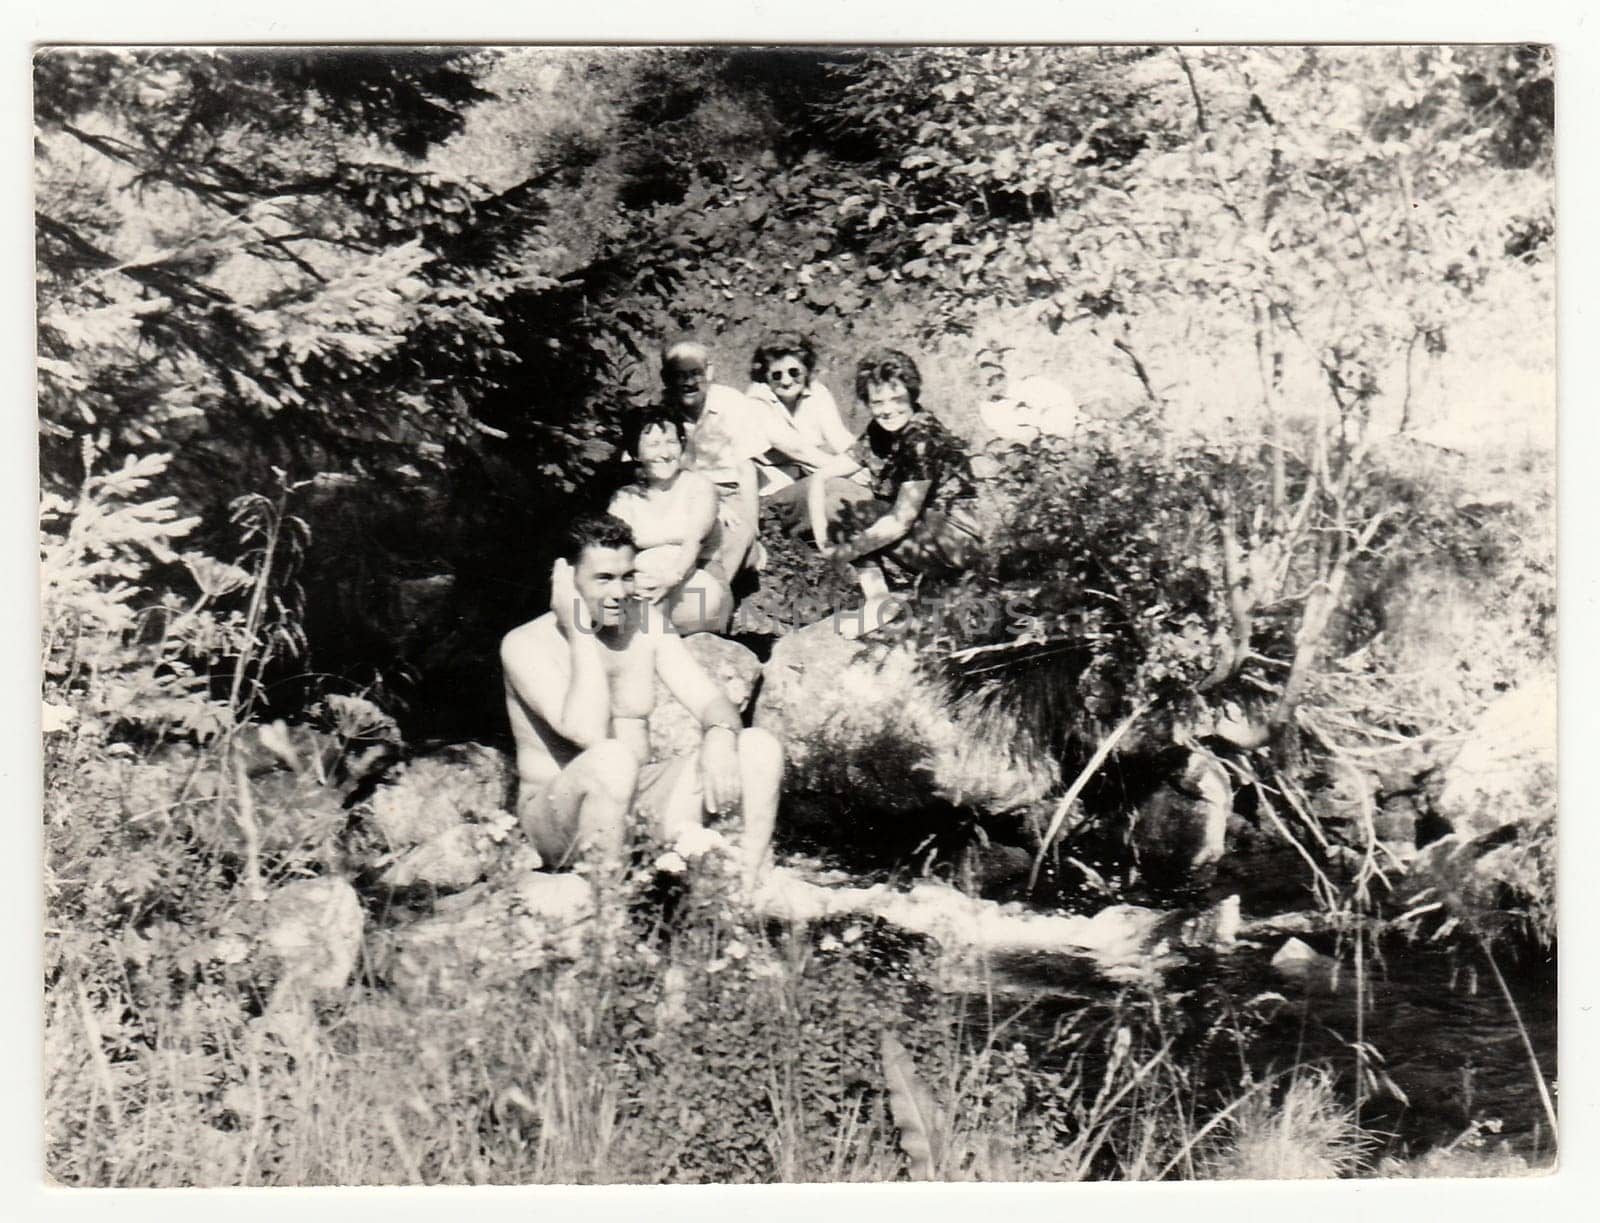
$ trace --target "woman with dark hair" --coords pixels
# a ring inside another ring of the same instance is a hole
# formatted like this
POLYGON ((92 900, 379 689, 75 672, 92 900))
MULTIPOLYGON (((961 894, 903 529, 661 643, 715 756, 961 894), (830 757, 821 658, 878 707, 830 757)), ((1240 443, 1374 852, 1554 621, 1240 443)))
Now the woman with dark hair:
POLYGON ((717 557, 720 538, 716 487, 705 477, 683 467, 686 434, 681 419, 667 414, 649 414, 641 420, 633 439, 638 468, 638 480, 618 491, 610 503, 610 513, 631 527, 638 550, 635 562, 635 590, 636 596, 661 606, 678 633, 725 632, 733 605, 726 575, 717 557))
POLYGON ((830 474, 855 466, 846 457, 856 440, 828 389, 816 377, 817 358, 811 340, 797 332, 780 331, 768 334, 752 355, 749 398, 763 407, 770 446, 756 461, 762 507, 773 510, 791 533, 801 529, 812 480, 827 480, 830 513, 846 502, 870 497, 863 480, 847 481, 830 474))
MULTIPOLYGON (((751 384, 746 395, 766 406, 781 421, 792 426, 804 443, 829 456, 847 453, 856 439, 841 417, 837 404, 826 386, 815 379, 816 355, 810 340, 797 332, 777 332, 766 336, 754 353, 751 364, 751 384)), ((784 472, 788 479, 799 479, 815 468, 781 453, 774 456, 770 465, 784 472)))
POLYGON ((936 580, 954 575, 972 562, 982 544, 976 516, 976 488, 964 446, 920 402, 922 378, 913 359, 896 349, 878 349, 868 353, 858 364, 855 382, 856 398, 869 409, 873 418, 856 449, 872 472, 870 501, 830 512, 821 481, 812 481, 809 506, 813 529, 825 557, 853 567, 867 600, 862 612, 862 631, 870 631, 889 618, 889 590, 880 562, 885 561, 936 580))

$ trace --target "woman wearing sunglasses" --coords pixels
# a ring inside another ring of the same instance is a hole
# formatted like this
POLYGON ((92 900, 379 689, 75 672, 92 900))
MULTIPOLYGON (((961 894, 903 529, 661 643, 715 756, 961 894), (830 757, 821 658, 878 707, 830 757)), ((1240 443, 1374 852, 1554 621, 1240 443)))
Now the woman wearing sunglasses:
POLYGON ((765 406, 774 447, 756 461, 763 504, 776 509, 785 525, 794 530, 802 527, 810 479, 815 475, 827 484, 827 504, 834 513, 846 502, 870 499, 871 494, 861 481, 828 478, 834 473, 847 472, 857 465, 846 457, 857 437, 845 423, 832 393, 815 378, 816 353, 808 338, 796 332, 769 333, 751 359, 751 385, 746 395, 765 406), (797 437, 804 449, 791 444, 797 437))

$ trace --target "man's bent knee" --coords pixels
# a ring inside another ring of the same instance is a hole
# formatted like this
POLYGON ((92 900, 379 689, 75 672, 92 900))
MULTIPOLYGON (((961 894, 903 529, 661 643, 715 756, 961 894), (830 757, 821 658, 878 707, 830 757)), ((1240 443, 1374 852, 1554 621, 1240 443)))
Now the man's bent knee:
POLYGON ((598 789, 620 804, 626 805, 632 800, 637 784, 640 765, 636 753, 620 740, 608 739, 584 751, 569 767, 581 768, 584 790, 598 789))

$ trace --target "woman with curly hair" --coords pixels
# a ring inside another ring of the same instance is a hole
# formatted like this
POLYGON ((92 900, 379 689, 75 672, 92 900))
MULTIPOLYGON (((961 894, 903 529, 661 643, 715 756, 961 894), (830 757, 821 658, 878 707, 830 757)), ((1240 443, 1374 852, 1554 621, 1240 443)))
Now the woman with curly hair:
POLYGON ((894 615, 883 562, 938 581, 949 578, 972 563, 982 543, 976 512, 976 487, 964 446, 920 402, 921 374, 911 357, 895 349, 877 349, 862 357, 854 379, 857 399, 871 412, 872 420, 855 450, 871 474, 871 500, 830 513, 821 480, 812 482, 808 501, 812 526, 824 555, 839 564, 852 567, 866 597, 859 631, 872 631, 894 615))

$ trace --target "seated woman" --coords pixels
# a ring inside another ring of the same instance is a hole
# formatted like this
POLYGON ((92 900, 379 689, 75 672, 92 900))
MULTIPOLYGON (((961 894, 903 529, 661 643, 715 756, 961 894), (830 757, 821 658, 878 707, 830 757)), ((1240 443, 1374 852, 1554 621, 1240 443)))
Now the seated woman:
POLYGON ((762 506, 774 509, 787 529, 797 531, 803 527, 811 480, 827 481, 827 504, 832 515, 846 502, 870 499, 863 470, 854 481, 841 479, 819 469, 844 466, 836 461, 849 453, 857 438, 846 425, 830 391, 815 379, 816 355, 810 340, 796 332, 775 332, 765 338, 752 357, 749 397, 767 408, 767 427, 773 445, 757 461, 762 506))
MULTIPOLYGON (((866 599, 855 633, 874 630, 895 614, 881 562, 888 561, 913 573, 942 580, 971 565, 981 545, 976 512, 976 488, 963 444, 920 405, 921 375, 911 357, 897 350, 881 349, 868 353, 858 365, 855 384, 857 399, 869 408, 873 418, 856 449, 872 472, 871 501, 846 505, 836 510, 829 506, 825 480, 812 480, 807 501, 813 530, 824 556, 853 567, 866 599)), ((830 464, 829 474, 846 474, 847 468, 830 464)))
POLYGON ((635 562, 635 592, 638 597, 661 606, 679 634, 726 631, 733 605, 726 577, 716 556, 720 544, 716 487, 703 476, 683 469, 685 435, 681 421, 666 415, 648 415, 639 425, 634 447, 639 469, 639 480, 617 492, 610 505, 610 513, 630 525, 638 550, 635 562))

